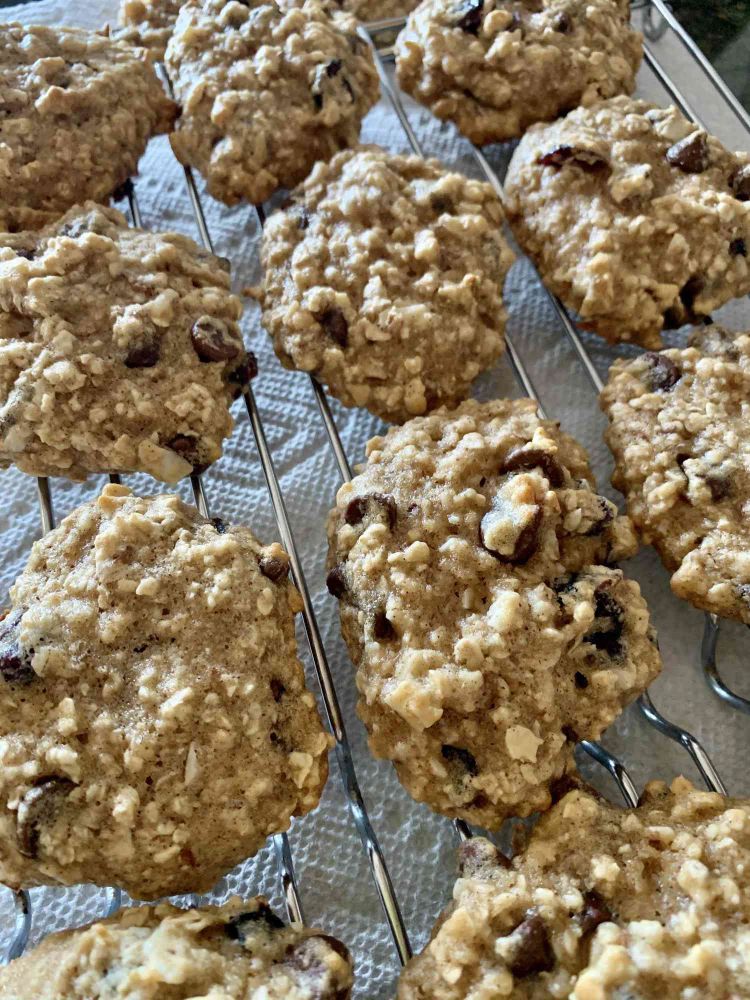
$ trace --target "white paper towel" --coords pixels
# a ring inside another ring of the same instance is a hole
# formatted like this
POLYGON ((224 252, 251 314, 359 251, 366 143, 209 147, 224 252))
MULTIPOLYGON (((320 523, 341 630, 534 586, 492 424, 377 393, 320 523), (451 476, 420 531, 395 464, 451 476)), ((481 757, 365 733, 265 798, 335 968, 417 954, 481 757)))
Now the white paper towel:
MULTIPOLYGON (((253 304, 248 304, 244 324, 246 341, 258 354, 260 370, 255 389, 343 708, 360 783, 398 893, 414 948, 422 947, 437 913, 449 898, 453 881, 455 836, 451 823, 414 804, 399 785, 389 764, 373 761, 354 711, 356 696, 351 666, 339 634, 335 603, 326 593, 324 583, 325 538, 323 521, 340 482, 307 376, 285 372, 274 357, 253 304)), ((357 965, 357 996, 378 1000, 392 996, 399 966, 332 758, 330 779, 320 809, 291 828, 290 840, 307 919, 342 937, 353 951, 357 965)), ((652 551, 645 550, 626 567, 641 583, 660 634, 666 669, 651 691, 656 705, 674 721, 690 729, 709 749, 732 794, 750 794, 746 763, 747 719, 715 701, 700 674, 699 648, 704 616, 671 596, 667 575, 652 551)), ((589 448, 601 486, 606 486, 612 464, 601 438, 604 422, 590 384, 528 262, 518 260, 506 285, 510 334, 525 361, 546 408, 589 448)), ((250 524, 262 539, 277 537, 276 527, 249 425, 241 402, 235 404, 236 428, 222 459, 205 478, 212 513, 250 524)), ((163 136, 150 143, 136 186, 145 226, 176 230, 197 237, 181 173, 163 136)), ((650 777, 698 776, 685 751, 658 734, 631 708, 603 741, 624 759, 639 786, 650 777)), ((2 473, 3 503, 0 513, 1 583, 4 593, 24 564, 30 545, 40 532, 34 480, 10 470, 2 473)), ((257 282, 258 227, 252 208, 227 209, 206 196, 203 203, 217 252, 232 259, 235 289, 257 282)), ((65 890, 33 890, 32 941, 60 927, 77 925, 104 913, 103 891, 82 887, 65 890)), ((99 27, 116 18, 116 4, 104 0, 44 0, 3 10, 6 20, 99 27)), ((272 846, 224 878, 209 899, 220 902, 230 893, 265 893, 284 912, 272 846)), ((466 142, 408 100, 407 110, 427 153, 479 177, 466 142)), ((720 651, 727 678, 747 694, 747 632, 738 626, 724 626, 720 651)), ((701 74, 690 74, 694 99, 725 140, 748 143, 701 74)), ((348 411, 333 405, 350 462, 359 461, 366 440, 382 426, 365 412, 348 411)), ((381 102, 367 118, 362 138, 396 150, 407 150, 407 141, 387 103, 381 102)), ((58 519, 102 487, 103 477, 81 486, 56 479, 51 485, 58 519)), ((477 397, 520 394, 506 358, 476 384, 477 397)), ((6 949, 13 926, 11 893, 0 890, 0 949, 6 949)), ((601 373, 616 353, 593 336, 584 337, 601 373)), ((678 66, 687 58, 669 32, 655 47, 678 66)), ((747 301, 728 307, 721 315, 732 327, 748 326, 747 301)), ((663 93, 649 72, 641 72, 640 94, 664 101, 663 93)), ((610 795, 617 794, 598 768, 584 762, 586 772, 610 795)), ((128 484, 147 492, 158 488, 146 477, 129 477, 128 484)), ((493 165, 502 166, 510 150, 496 146, 488 152, 493 165)), ((317 691, 313 670, 307 662, 310 685, 317 691)))

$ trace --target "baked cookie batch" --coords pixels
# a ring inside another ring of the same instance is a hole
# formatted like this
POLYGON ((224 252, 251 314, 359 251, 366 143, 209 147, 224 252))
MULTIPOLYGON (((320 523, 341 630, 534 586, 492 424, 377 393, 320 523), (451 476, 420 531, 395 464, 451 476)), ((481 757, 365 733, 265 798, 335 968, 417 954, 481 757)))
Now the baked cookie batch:
MULTIPOLYGON (((368 442, 366 461, 339 491, 328 520, 328 589, 337 601, 373 754, 391 760, 408 793, 438 812, 496 831, 506 818, 543 815, 510 859, 482 837, 464 843, 453 901, 399 981, 399 1000, 494 1000, 500 998, 723 1000, 750 995, 750 803, 695 790, 685 779, 649 785, 637 809, 614 809, 579 780, 572 751, 580 740, 595 739, 657 677, 662 665, 644 597, 617 563, 651 542, 665 561, 675 593, 704 610, 750 624, 750 452, 747 439, 750 337, 712 324, 711 311, 750 290, 750 154, 732 152, 677 111, 631 98, 643 48, 625 0, 345 0, 122 0, 119 23, 104 32, 0 25, 0 465, 42 477, 145 472, 170 485, 217 462, 233 426, 230 408, 258 371, 241 333, 242 301, 231 292, 230 263, 177 234, 135 228, 106 203, 133 174, 151 136, 167 132, 177 159, 203 174, 209 194, 231 206, 292 190, 264 228, 261 284, 250 290, 283 366, 315 375, 339 401, 397 425, 368 442), (598 493, 584 449, 526 400, 471 401, 471 382, 504 352, 504 282, 514 258, 502 231, 505 220, 547 286, 599 336, 648 349, 613 365, 601 399, 627 516, 598 493), (380 94, 374 58, 357 21, 409 15, 395 45, 397 80, 406 91, 477 144, 517 138, 503 194, 429 160, 359 144, 360 126, 380 94), (686 347, 662 348, 661 332, 698 323, 686 347), (175 100, 166 97, 154 63, 164 62, 175 100)), ((86 882, 122 888, 141 901, 210 890, 218 878, 320 803, 331 745, 299 661, 293 619, 302 606, 284 550, 218 518, 207 519, 169 492, 142 498, 113 482, 34 545, 0 620, 0 881, 15 889, 86 882)), ((157 1000, 216 995, 232 1000, 347 1000, 354 970, 347 946, 321 931, 285 924, 259 898, 206 908, 138 907, 48 939, 0 972, 0 997, 157 1000)))

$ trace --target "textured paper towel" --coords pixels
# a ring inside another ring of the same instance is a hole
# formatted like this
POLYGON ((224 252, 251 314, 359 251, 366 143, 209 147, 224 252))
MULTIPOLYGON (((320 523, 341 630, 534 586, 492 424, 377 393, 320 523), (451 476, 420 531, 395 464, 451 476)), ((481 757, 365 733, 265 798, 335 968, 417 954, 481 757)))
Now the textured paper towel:
MULTIPOLYGON (((415 805, 401 789, 389 765, 369 757, 362 727, 354 713, 355 693, 351 667, 339 635, 335 605, 324 588, 324 518, 340 482, 307 376, 285 372, 273 357, 253 304, 247 305, 245 338, 260 357, 256 392, 346 720, 360 783, 397 890, 414 948, 422 947, 437 912, 450 897, 455 834, 450 823, 415 805)), ((342 937, 354 951, 358 974, 357 996, 379 1000, 393 995, 398 963, 332 758, 331 776, 320 809, 291 828, 290 840, 307 919, 342 937)), ((667 575, 652 552, 646 550, 626 568, 639 579, 660 632, 666 672, 653 688, 653 700, 672 720, 690 729, 709 749, 731 792, 750 794, 746 763, 747 720, 714 700, 701 676, 698 655, 704 616, 671 596, 667 575)), ((512 270, 506 288, 511 334, 547 409, 590 449, 600 484, 607 485, 611 464, 601 437, 604 423, 592 388, 527 262, 520 260, 512 270)), ((276 538, 276 527, 250 427, 240 403, 235 404, 237 427, 222 459, 205 478, 212 513, 249 523, 262 539, 276 538)), ((153 141, 142 163, 137 189, 145 226, 174 229, 196 237, 183 178, 163 137, 153 141)), ((687 753, 655 732, 633 707, 607 735, 604 743, 623 758, 640 788, 647 778, 685 773, 698 780, 687 753)), ((2 473, 3 502, 0 514, 1 585, 5 593, 40 532, 34 480, 11 471, 2 473)), ((251 208, 227 209, 205 197, 204 204, 217 252, 232 258, 236 289, 257 280, 258 225, 251 208)), ((81 887, 65 890, 33 890, 32 941, 53 929, 78 924, 102 914, 107 904, 103 891, 81 887)), ((5 19, 99 27, 115 17, 115 4, 100 0, 45 0, 4 10, 5 19)), ((221 881, 211 899, 222 900, 231 892, 268 894, 279 909, 283 907, 272 845, 221 881)), ((427 153, 478 176, 468 146, 453 131, 407 101, 407 110, 427 153)), ((360 460, 366 439, 382 428, 368 413, 347 411, 333 404, 350 461, 360 460)), ((366 120, 363 138, 400 151, 407 148, 405 137, 389 107, 381 101, 366 120)), ((747 631, 733 626, 724 628, 720 653, 729 679, 748 694, 742 659, 747 653, 747 631)), ((57 479, 52 485, 57 519, 101 488, 102 478, 79 487, 57 479)), ((519 394, 507 358, 475 386, 479 398, 519 394)), ((689 75, 694 97, 710 122, 722 116, 716 94, 697 72, 689 75)), ((13 925, 12 894, 0 889, 0 949, 7 947, 13 925)), ((601 373, 615 353, 594 338, 585 338, 601 373)), ((686 59, 675 38, 667 34, 655 46, 678 64, 686 59)), ((728 323, 738 328, 748 322, 747 300, 725 310, 728 323)), ((647 71, 641 74, 640 93, 658 100, 665 98, 647 71)), ((720 135, 740 146, 748 140, 724 116, 720 135)), ((597 767, 584 765, 607 795, 617 794, 597 767)), ((509 151, 498 146, 488 152, 495 167, 503 167, 509 151)), ((155 483, 143 476, 128 482, 141 491, 154 491, 155 483)), ((309 683, 317 691, 313 670, 308 662, 309 683)))

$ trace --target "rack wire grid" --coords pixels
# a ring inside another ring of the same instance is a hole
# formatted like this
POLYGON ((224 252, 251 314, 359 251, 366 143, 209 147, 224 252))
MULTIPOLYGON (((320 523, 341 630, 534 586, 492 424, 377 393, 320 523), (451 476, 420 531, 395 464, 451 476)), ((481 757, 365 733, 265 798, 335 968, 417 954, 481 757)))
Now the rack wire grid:
MULTIPOLYGON (((361 790, 337 689, 328 654, 316 614, 260 409, 251 386, 242 396, 281 541, 290 556, 293 577, 302 597, 304 630, 328 722, 335 739, 334 755, 347 804, 393 944, 391 986, 399 968, 413 952, 398 893, 361 790)), ((690 119, 718 134, 731 133, 730 141, 750 136, 750 117, 661 0, 635 4, 646 38, 644 71, 690 119), (690 80, 690 97, 676 80, 678 69, 682 80, 690 80)), ((398 92, 391 69, 392 49, 376 43, 403 25, 403 19, 395 18, 372 23, 360 29, 364 39, 372 46, 385 100, 411 151, 424 157, 423 143, 413 122, 425 114, 398 92)), ((660 734, 684 750, 706 787, 725 794, 727 790, 703 744, 682 725, 671 721, 657 709, 647 692, 637 703, 644 719, 660 734)), ((592 404, 603 383, 600 373, 613 358, 613 350, 577 328, 573 318, 556 298, 545 293, 563 332, 590 385, 592 404)), ((717 654, 720 624, 716 616, 706 615, 699 660, 709 686, 725 706, 740 713, 750 713, 750 700, 732 689, 720 673, 717 654)), ((346 418, 344 409, 330 401, 314 376, 308 378, 341 483, 352 478, 352 470, 338 422, 346 418)), ((288 834, 272 838, 278 876, 289 919, 303 920, 303 903, 288 834)), ((638 803, 637 784, 617 754, 592 741, 584 741, 580 748, 613 779, 626 805, 638 803)), ((33 910, 29 892, 13 892, 14 925, 8 937, 5 962, 22 954, 30 940, 33 910)), ((484 177, 500 195, 503 174, 509 158, 510 146, 483 151, 460 140, 478 175, 484 177)), ((550 416, 534 385, 533 375, 509 329, 506 334, 507 356, 520 391, 536 401, 541 416, 550 416)), ((214 250, 198 184, 189 168, 181 168, 199 239, 208 250, 214 250)), ((37 486, 42 532, 48 532, 55 524, 52 490, 48 479, 38 479, 37 486)), ((114 913, 123 901, 118 889, 103 890, 89 919, 114 913)), ((203 516, 210 516, 208 492, 203 482, 212 473, 190 477, 194 502, 203 516)), ((135 186, 131 181, 126 188, 130 216, 133 225, 143 225, 135 186)), ((434 900, 434 912, 423 915, 420 937, 448 898, 434 900)), ((458 839, 472 837, 472 830, 460 820, 453 824, 458 839)), ((734 672, 736 677, 743 646, 734 642, 734 672)), ((264 206, 254 207, 260 228, 266 219, 264 206)), ((656 583, 660 587, 667 585, 663 573, 656 583)), ((433 816, 433 822, 449 823, 433 816)), ((197 897, 182 897, 196 903, 197 897)))

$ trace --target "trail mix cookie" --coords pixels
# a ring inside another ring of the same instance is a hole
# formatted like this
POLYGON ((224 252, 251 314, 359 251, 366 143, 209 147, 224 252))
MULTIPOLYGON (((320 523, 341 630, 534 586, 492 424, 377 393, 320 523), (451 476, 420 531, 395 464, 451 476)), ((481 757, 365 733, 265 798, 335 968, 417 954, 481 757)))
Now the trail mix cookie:
POLYGON ((410 16, 396 43, 397 74, 400 86, 440 118, 454 122, 462 133, 478 145, 519 137, 532 123, 551 120, 579 105, 591 105, 603 99, 633 91, 642 53, 642 36, 629 27, 629 2, 621 0, 438 0, 425 0, 410 16))
POLYGON ((175 114, 175 104, 167 99, 151 65, 128 45, 85 30, 13 24, 0 25, 0 103, 4 109, 0 126, 0 230, 15 231, 40 228, 58 218, 75 203, 90 199, 104 202, 134 171, 151 135, 170 130, 175 114))
POLYGON ((91 472, 145 471, 170 484, 216 460, 233 425, 228 406, 256 370, 254 358, 245 351, 238 323, 243 306, 230 292, 229 262, 210 254, 182 235, 130 229, 120 212, 89 203, 71 210, 59 222, 37 233, 0 236, 0 467, 14 464, 27 473, 83 479, 91 472))
POLYGON ((479 997, 590 1000, 631 997, 640 1000, 726 1000, 750 995, 750 952, 747 941, 750 912, 750 802, 696 790, 685 778, 677 778, 670 787, 661 782, 650 782, 637 809, 617 809, 584 789, 572 790, 540 820, 523 852, 510 863, 490 842, 477 837, 460 848, 460 872, 452 902, 442 915, 425 950, 406 967, 398 989, 398 1000, 460 1000, 479 997))
POLYGON ((538 419, 532 400, 479 402, 471 400, 452 412, 443 410, 370 440, 364 471, 340 489, 329 522, 329 591, 339 599, 342 631, 357 669, 360 709, 374 755, 392 760, 400 779, 412 796, 438 811, 492 828, 509 816, 525 816, 550 805, 550 785, 573 766, 573 748, 580 739, 595 738, 659 672, 660 660, 640 589, 611 564, 636 550, 631 525, 608 500, 596 494, 584 450, 554 423, 538 419))
POLYGON ((173 494, 141 499, 122 486, 107 485, 98 500, 82 505, 34 546, 25 570, 11 589, 12 605, 0 627, 0 880, 13 887, 84 882, 118 886, 141 899, 210 888, 219 876, 260 848, 268 835, 287 829, 292 818, 316 807, 326 777, 328 744, 295 647, 294 615, 300 608, 299 594, 288 578, 289 560, 279 545, 262 546, 247 528, 229 526, 219 518, 208 521, 173 494))
POLYGON ((167 65, 182 113, 170 141, 180 162, 196 166, 205 177, 210 194, 230 205, 244 199, 259 205, 280 187, 290 187, 305 178, 317 160, 324 160, 358 140, 362 118, 378 99, 378 78, 369 46, 356 35, 356 20, 316 0, 285 0, 279 4, 265 0, 249 0, 244 5, 231 0, 191 0, 182 7, 167 53, 167 65))
POLYGON ((632 341, 650 349, 661 345, 661 330, 677 327, 706 315, 730 299, 750 292, 750 271, 745 253, 750 241, 750 154, 728 152, 721 143, 686 119, 678 110, 620 97, 590 108, 580 108, 551 125, 533 127, 522 139, 511 160, 505 184, 505 202, 508 219, 521 246, 534 260, 547 287, 581 315, 583 325, 611 341, 632 341))
POLYGON ((747 519, 747 506, 750 501, 750 443, 747 432, 750 403, 750 333, 732 334, 710 326, 692 336, 690 347, 648 354, 614 363, 600 401, 611 422, 606 437, 615 457, 614 485, 626 496, 629 513, 645 542, 654 544, 672 576, 671 583, 676 594, 707 611, 750 623, 750 526, 747 519))
POLYGON ((276 916, 262 897, 244 901, 236 898, 221 907, 181 910, 168 904, 122 910, 112 918, 46 937, 41 944, 0 971, 0 1000, 140 1000, 184 1000, 188 998, 221 996, 222 1000, 349 1000, 352 982, 352 965, 348 949, 333 936, 295 924, 287 926, 276 916))
POLYGON ((514 258, 501 233, 503 215, 500 202, 489 185, 446 171, 437 161, 388 153, 369 145, 338 154, 329 164, 318 164, 308 179, 294 191, 288 208, 271 216, 264 232, 261 255, 265 273, 263 290, 256 293, 263 303, 263 321, 283 366, 314 373, 345 405, 363 406, 384 419, 398 423, 443 404, 455 404, 465 397, 474 378, 496 360, 504 348, 505 313, 502 303, 503 281, 514 258))
POLYGON ((120 28, 116 30, 117 37, 147 49, 154 60, 163 61, 167 45, 183 0, 121 0, 119 15, 120 28))

